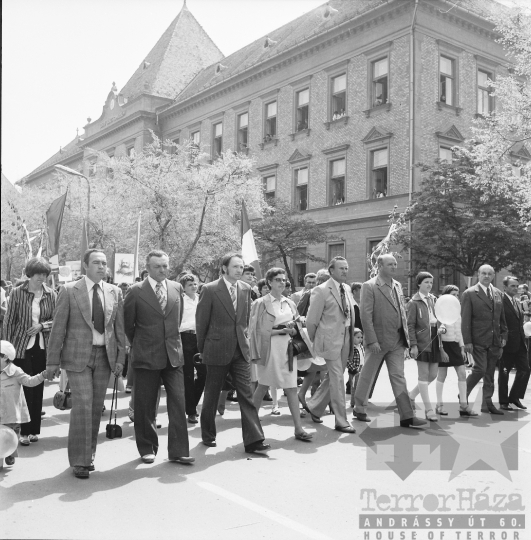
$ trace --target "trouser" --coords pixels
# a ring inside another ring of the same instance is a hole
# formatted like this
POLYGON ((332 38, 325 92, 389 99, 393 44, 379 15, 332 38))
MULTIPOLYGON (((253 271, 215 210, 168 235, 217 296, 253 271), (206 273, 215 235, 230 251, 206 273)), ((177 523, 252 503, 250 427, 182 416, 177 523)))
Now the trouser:
POLYGON ((528 358, 528 352, 523 341, 519 350, 513 353, 503 352, 499 365, 498 382, 499 404, 508 404, 515 400, 524 398, 530 375, 530 368, 528 358), (508 390, 508 383, 510 370, 516 367, 516 373, 510 393, 508 390))
POLYGON ((194 365, 193 358, 198 351, 196 334, 188 333, 181 333, 181 340, 183 348, 184 360, 184 379, 186 410, 186 415, 197 415, 197 407, 204 389, 206 378, 206 367, 202 364, 194 365), (197 376, 194 375, 197 371, 197 376))
POLYGON ((474 365, 470 374, 467 378, 467 398, 472 390, 483 377, 483 407, 492 402, 492 397, 494 393, 494 380, 496 364, 500 356, 501 348, 496 346, 483 347, 473 344, 473 353, 474 365))
POLYGON ((350 350, 350 330, 348 327, 345 332, 344 340, 340 355, 337 359, 325 359, 328 370, 325 374, 319 387, 307 402, 308 407, 314 415, 319 417, 323 416, 328 403, 331 403, 335 417, 335 423, 337 427, 346 427, 350 425, 347 419, 345 401, 344 374, 350 350))
POLYGON ((93 346, 88 364, 82 372, 67 371, 68 378, 72 395, 72 409, 70 413, 70 421, 68 441, 68 454, 71 467, 77 466, 88 467, 94 459, 96 451, 97 441, 104 401, 111 372, 105 346, 93 346))
POLYGON ((375 353, 371 351, 367 347, 366 352, 365 360, 354 396, 354 412, 362 414, 366 414, 366 409, 368 401, 368 397, 375 378, 383 361, 386 362, 393 393, 397 404, 401 422, 414 417, 414 415, 411 404, 404 375, 404 354, 405 348, 402 344, 398 344, 396 348, 388 351, 375 353))
MULTIPOLYGON (((43 400, 44 382, 34 387, 23 387, 24 393, 30 416, 30 421, 26 423, 21 424, 21 435, 26 436, 31 434, 36 435, 40 434, 42 405, 43 400)), ((46 369, 46 354, 45 350, 39 347, 39 336, 36 336, 35 343, 31 349, 27 349, 24 358, 17 359, 13 362, 27 374, 31 376, 37 375, 46 369)))
POLYGON ((136 443, 140 456, 151 454, 157 454, 159 445, 156 427, 157 398, 160 388, 161 378, 166 390, 168 416, 169 420, 168 435, 168 458, 189 457, 189 444, 185 411, 184 383, 183 366, 173 367, 168 359, 165 369, 149 369, 132 367, 135 371, 134 380, 134 423, 136 443))
POLYGON ((243 441, 245 446, 264 440, 264 436, 256 408, 253 404, 250 374, 250 366, 244 357, 238 344, 238 346, 232 359, 228 365, 207 365, 207 372, 201 418, 201 429, 203 441, 208 442, 216 441, 216 431, 215 418, 220 394, 228 373, 230 373, 232 384, 238 393, 238 402, 241 414, 243 441))

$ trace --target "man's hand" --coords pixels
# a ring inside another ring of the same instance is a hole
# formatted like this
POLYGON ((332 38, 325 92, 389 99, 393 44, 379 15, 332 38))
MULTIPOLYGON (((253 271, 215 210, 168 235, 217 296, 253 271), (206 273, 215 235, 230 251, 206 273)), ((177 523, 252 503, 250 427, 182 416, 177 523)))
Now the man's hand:
POLYGON ((39 323, 39 324, 34 325, 31 327, 26 331, 27 335, 32 336, 37 334, 43 330, 43 325, 39 323))
POLYGON ((502 348, 505 347, 505 346, 507 342, 505 339, 502 339, 501 342, 501 346, 502 348))
POLYGON ((369 345, 368 344, 368 348, 371 352, 376 353, 377 353, 381 352, 381 348, 378 342, 376 342, 369 345))
POLYGON ((47 366, 46 371, 46 377, 48 381, 53 381, 54 378, 60 374, 60 366, 47 366))
POLYGON ((418 355, 418 347, 415 345, 411 347, 410 352, 410 356, 414 359, 416 359, 418 355))
POLYGON ((120 363, 116 363, 115 365, 114 374, 117 379, 121 374, 124 366, 120 363))
POLYGON ((467 343, 469 344, 465 344, 464 348, 465 352, 472 354, 473 352, 473 344, 471 343, 467 343))

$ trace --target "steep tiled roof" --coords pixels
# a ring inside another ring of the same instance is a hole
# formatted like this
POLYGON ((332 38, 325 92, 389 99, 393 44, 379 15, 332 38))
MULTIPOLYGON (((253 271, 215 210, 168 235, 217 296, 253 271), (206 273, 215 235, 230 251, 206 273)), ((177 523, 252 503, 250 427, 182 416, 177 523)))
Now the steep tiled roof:
MULTIPOLYGON (((177 103, 182 102, 207 89, 216 85, 276 56, 301 43, 326 32, 348 21, 375 9, 384 4, 395 3, 400 4, 409 0, 331 0, 326 4, 318 7, 255 41, 222 60, 205 68, 176 98, 177 103), (328 5, 337 11, 330 16, 324 17, 328 5), (273 41, 268 47, 264 47, 267 38, 273 41)), ((494 9, 505 8, 494 0, 462 0, 458 3, 444 0, 449 10, 458 8, 482 17, 486 17, 492 13, 494 9)))
POLYGON ((121 91, 124 96, 129 99, 143 92, 172 99, 205 67, 222 59, 223 55, 185 5, 140 65, 121 91))
POLYGON ((82 151, 82 149, 79 145, 79 137, 77 136, 65 146, 63 147, 56 153, 50 158, 35 169, 19 182, 50 166, 55 164, 60 163, 70 156, 82 151))

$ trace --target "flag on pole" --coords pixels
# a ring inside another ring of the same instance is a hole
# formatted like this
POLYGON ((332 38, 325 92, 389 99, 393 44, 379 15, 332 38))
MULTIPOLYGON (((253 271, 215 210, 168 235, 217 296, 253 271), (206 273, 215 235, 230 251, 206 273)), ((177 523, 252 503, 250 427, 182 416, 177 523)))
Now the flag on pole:
POLYGON ((246 208, 245 202, 242 200, 241 221, 241 231, 242 253, 244 264, 252 265, 255 269, 255 274, 258 280, 261 278, 261 274, 259 260, 251 227, 246 208))
POLYGON ((86 274, 86 270, 84 269, 83 262, 84 254, 87 249, 89 245, 88 234, 88 228, 85 218, 83 221, 83 225, 80 246, 80 252, 81 270, 81 274, 84 275, 86 274))
POLYGON ((60 235, 62 224, 66 199, 68 191, 63 195, 54 201, 53 201, 46 213, 48 245, 47 254, 50 260, 54 264, 58 264, 59 245, 60 235), (52 260, 55 256, 57 260, 52 260))
POLYGON ((141 217, 141 213, 140 211, 137 224, 136 239, 135 243, 134 260, 134 278, 139 277, 139 247, 140 233, 141 217))

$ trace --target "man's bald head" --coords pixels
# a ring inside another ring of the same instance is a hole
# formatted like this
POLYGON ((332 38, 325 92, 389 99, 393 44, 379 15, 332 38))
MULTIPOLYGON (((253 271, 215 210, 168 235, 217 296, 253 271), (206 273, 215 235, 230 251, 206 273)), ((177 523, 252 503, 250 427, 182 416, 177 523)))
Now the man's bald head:
POLYGON ((377 260, 378 272, 380 276, 384 279, 389 280, 395 275, 397 267, 397 263, 396 258, 391 254, 389 253, 378 256, 377 260))
POLYGON ((492 282, 494 280, 495 274, 493 267, 487 264, 483 264, 478 270, 478 280, 484 287, 488 287, 492 282))
POLYGON ((487 270, 493 273, 495 273, 495 272, 492 266, 491 266, 487 264, 483 264, 478 270, 478 274, 485 270, 487 270))

